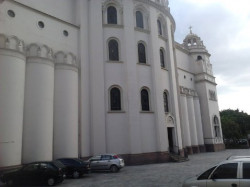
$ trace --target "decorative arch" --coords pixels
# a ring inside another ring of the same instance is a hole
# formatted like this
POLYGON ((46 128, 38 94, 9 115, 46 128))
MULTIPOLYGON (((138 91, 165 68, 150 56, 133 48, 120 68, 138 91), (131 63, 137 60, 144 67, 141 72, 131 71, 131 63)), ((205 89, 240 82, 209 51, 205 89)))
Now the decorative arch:
POLYGON ((22 53, 26 52, 25 51, 25 45, 24 41, 20 40, 18 37, 11 35, 13 36, 7 36, 4 34, 0 34, 0 48, 4 48, 13 50, 18 51, 22 53))
POLYGON ((46 45, 42 45, 35 43, 30 44, 27 48, 27 56, 39 57, 46 58, 53 60, 54 59, 53 50, 49 47, 46 45))

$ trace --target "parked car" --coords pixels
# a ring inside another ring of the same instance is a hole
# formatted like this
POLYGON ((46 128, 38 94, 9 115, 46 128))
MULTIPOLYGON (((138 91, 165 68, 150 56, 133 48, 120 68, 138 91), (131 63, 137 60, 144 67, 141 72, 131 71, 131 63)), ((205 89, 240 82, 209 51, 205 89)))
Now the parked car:
POLYGON ((84 174, 86 174, 90 173, 90 162, 88 161, 84 161, 80 159, 74 158, 61 158, 56 160, 59 161, 63 164, 65 165, 66 169, 66 175, 67 177, 71 177, 75 178, 75 179, 80 177, 84 174))
POLYGON ((63 181, 65 176, 64 172, 64 168, 60 163, 56 162, 34 162, 29 164, 25 165, 19 169, 10 171, 3 173, 0 177, 0 179, 2 182, 7 184, 7 186, 26 185, 45 185, 52 186, 63 181))
POLYGON ((230 159, 226 160, 211 168, 207 170, 201 174, 195 177, 188 179, 183 183, 183 187, 249 187, 250 185, 250 160, 249 156, 243 157, 245 156, 233 156, 235 157, 230 157, 230 159))
POLYGON ((124 160, 118 155, 116 154, 102 154, 104 155, 99 155, 92 157, 89 159, 90 163, 90 166, 92 171, 99 170, 110 170, 112 172, 117 172, 122 168, 125 166, 124 160))

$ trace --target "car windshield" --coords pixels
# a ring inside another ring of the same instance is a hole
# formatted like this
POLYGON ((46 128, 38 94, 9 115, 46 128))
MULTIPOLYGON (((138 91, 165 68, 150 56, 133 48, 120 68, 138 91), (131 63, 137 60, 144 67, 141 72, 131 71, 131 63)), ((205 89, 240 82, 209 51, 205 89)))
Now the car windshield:
POLYGON ((208 178, 212 172, 216 167, 217 166, 215 166, 211 168, 201 174, 197 179, 198 180, 203 180, 208 179, 208 178))

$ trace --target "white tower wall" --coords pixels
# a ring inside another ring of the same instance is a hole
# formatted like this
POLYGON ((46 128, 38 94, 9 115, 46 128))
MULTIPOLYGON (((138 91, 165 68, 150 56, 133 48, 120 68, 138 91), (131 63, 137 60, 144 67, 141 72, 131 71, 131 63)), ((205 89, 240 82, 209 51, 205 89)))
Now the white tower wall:
POLYGON ((20 165, 21 163, 22 142, 23 120, 24 89, 25 81, 25 64, 24 47, 24 43, 17 38, 13 36, 11 37, 0 34, 0 156, 0 167, 4 167, 16 165, 20 165))
POLYGON ((25 101, 24 108, 24 117, 23 140, 23 150, 22 159, 23 163, 25 163, 42 160, 52 160, 53 127, 53 109, 54 87, 54 64, 52 56, 53 54, 51 49, 46 46, 40 46, 35 44, 31 44, 28 48, 27 64, 26 69, 25 101))
POLYGON ((55 75, 54 101, 54 127, 53 158, 56 159, 62 157, 74 157, 74 158, 78 157, 78 69, 75 62, 76 60, 73 54, 66 54, 61 52, 56 54, 55 75))

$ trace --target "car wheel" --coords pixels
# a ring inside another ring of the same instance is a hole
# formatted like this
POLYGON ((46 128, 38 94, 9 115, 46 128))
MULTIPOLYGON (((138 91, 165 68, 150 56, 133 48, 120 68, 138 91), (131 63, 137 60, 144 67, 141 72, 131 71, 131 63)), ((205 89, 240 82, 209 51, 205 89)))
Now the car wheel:
POLYGON ((55 179, 53 178, 48 178, 47 183, 48 186, 54 186, 55 184, 55 179))
POLYGON ((76 179, 80 177, 80 173, 78 171, 74 171, 73 174, 73 178, 76 179))
POLYGON ((6 181, 6 185, 9 186, 13 186, 14 184, 14 183, 13 179, 9 179, 6 181))
POLYGON ((113 165, 110 167, 110 171, 114 173, 117 172, 119 171, 117 170, 119 170, 117 166, 113 165))

